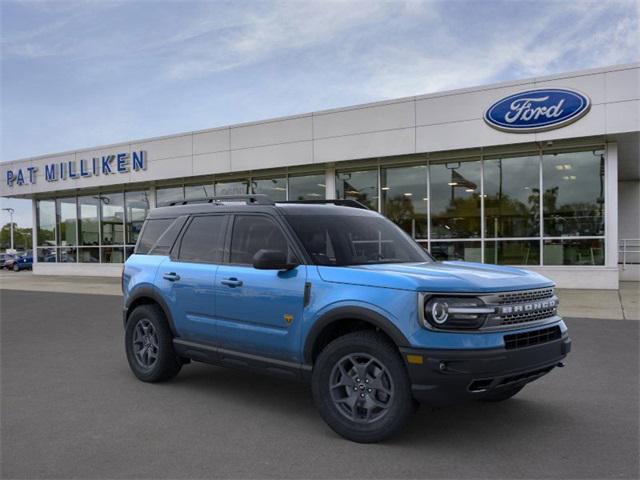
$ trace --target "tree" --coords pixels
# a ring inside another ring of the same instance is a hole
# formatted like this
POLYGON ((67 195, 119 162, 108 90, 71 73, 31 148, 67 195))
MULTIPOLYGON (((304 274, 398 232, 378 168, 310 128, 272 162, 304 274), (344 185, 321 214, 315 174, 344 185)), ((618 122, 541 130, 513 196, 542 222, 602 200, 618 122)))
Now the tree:
MULTIPOLYGON (((30 250, 32 247, 32 228, 19 228, 14 221, 14 248, 18 250, 30 250)), ((0 248, 3 250, 10 248, 10 236, 11 224, 7 222, 0 230, 0 248)))

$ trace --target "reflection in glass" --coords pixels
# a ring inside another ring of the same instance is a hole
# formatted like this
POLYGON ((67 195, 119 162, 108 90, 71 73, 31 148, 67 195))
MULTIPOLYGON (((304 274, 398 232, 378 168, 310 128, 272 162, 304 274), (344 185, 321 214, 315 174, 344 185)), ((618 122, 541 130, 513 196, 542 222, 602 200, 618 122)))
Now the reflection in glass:
POLYGON ((355 200, 365 205, 369 208, 376 211, 378 210, 378 169, 373 170, 368 170, 348 172, 339 172, 336 176, 336 195, 338 199, 350 199, 355 200))
POLYGON ((176 202, 180 202, 184 200, 184 190, 182 186, 178 187, 158 188, 156 191, 156 206, 162 206, 167 205, 176 202))
POLYGON ((100 249, 101 251, 101 263, 124 263, 124 250, 122 247, 118 248, 114 247, 104 247, 100 249))
POLYGON ((95 196, 85 196, 83 197, 78 197, 78 218, 79 240, 79 245, 99 245, 99 230, 98 217, 99 197, 95 196))
POLYGON ((488 159, 484 163, 485 220, 486 237, 526 237, 539 236, 540 211, 539 196, 540 187, 539 182, 539 156, 527 156, 529 157, 488 159))
POLYGON ((245 180, 246 181, 220 182, 215 182, 215 196, 236 195, 244 195, 248 194, 249 182, 245 180))
POLYGON ((132 245, 136 243, 138 237, 150 206, 149 203, 149 192, 145 191, 129 191, 125 193, 126 242, 128 244, 132 245))
POLYGON ((325 199, 325 193, 326 189, 325 184, 325 174, 314 174, 312 175, 289 176, 289 200, 314 200, 325 199))
POLYGON ((485 241, 485 263, 505 265, 540 265, 540 247, 539 240, 512 240, 510 241, 485 241))
POLYGON ((476 238, 480 236, 480 202, 480 161, 470 161, 430 165, 432 238, 476 238))
POLYGON ((112 194, 104 194, 100 196, 102 229, 102 245, 120 245, 124 244, 124 193, 114 193, 112 194))
POLYGON ((68 198, 60 198, 56 200, 58 217, 58 227, 59 237, 58 242, 60 246, 72 245, 76 245, 77 217, 76 197, 70 197, 68 198))
POLYGON ((481 262, 481 242, 477 241, 465 242, 431 242, 430 247, 430 252, 438 261, 451 261, 458 260, 470 262, 481 262))
POLYGON ((73 247, 62 247, 57 249, 58 251, 58 262, 65 263, 75 263, 77 255, 77 249, 73 247))
POLYGON ((264 194, 269 196, 274 201, 286 201, 286 177, 275 177, 277 178, 259 179, 252 179, 251 185, 253 194, 264 194))
POLYGON ((37 248, 36 254, 37 256, 37 262, 42 263, 53 263, 57 262, 57 255, 56 248, 50 247, 45 247, 43 248, 37 248))
POLYGON ((427 168, 424 164, 415 166, 383 169, 381 175, 383 210, 384 215, 401 227, 414 238, 425 239, 428 235, 427 217, 429 202, 427 191, 427 168))
POLYGON ((185 199, 190 200, 207 199, 215 196, 214 192, 214 188, 213 184, 205 184, 201 185, 189 185, 185 186, 185 199))
POLYGON ((604 235, 604 154, 600 151, 579 152, 550 154, 543 155, 543 182, 544 236, 591 236, 604 235))
POLYGON ((99 247, 94 247, 88 248, 78 248, 78 261, 81 263, 97 263, 100 261, 99 254, 99 247))
POLYGON ((37 203, 37 245, 56 245, 56 206, 54 200, 39 200, 37 203))
POLYGON ((545 265, 604 265, 604 239, 562 239, 560 240, 545 240, 543 248, 543 260, 545 265))

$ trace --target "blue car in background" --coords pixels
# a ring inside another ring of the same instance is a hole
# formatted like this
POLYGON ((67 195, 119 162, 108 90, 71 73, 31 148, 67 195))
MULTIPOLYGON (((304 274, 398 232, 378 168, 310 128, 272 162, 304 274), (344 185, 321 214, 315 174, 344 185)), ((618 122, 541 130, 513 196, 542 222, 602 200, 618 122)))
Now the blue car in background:
POLYGON ((14 260, 12 268, 15 273, 22 270, 28 270, 32 269, 33 263, 33 257, 31 253, 26 253, 19 256, 14 260))
POLYGON ((190 361, 249 369, 310 382, 313 398, 321 416, 334 431, 355 442, 378 442, 399 431, 419 404, 446 405, 466 400, 503 401, 515 396, 525 386, 554 370, 569 353, 571 344, 565 324, 558 314, 558 302, 553 282, 537 273, 516 268, 466 262, 437 262, 392 221, 352 200, 274 202, 262 194, 184 202, 149 212, 133 255, 126 261, 123 273, 125 350, 131 370, 143 382, 171 380, 190 361))

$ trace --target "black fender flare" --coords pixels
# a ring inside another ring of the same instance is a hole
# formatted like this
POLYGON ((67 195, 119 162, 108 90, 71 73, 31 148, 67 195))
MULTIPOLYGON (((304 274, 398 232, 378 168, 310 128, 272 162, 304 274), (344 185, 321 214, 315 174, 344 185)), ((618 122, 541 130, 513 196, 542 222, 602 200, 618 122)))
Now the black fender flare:
POLYGON ((152 286, 142 286, 137 288, 136 288, 128 298, 124 306, 124 325, 126 329, 126 323, 131 312, 130 309, 131 305, 141 298, 149 298, 159 305, 163 312, 169 324, 170 329, 174 337, 178 337, 175 327, 171 312, 166 302, 158 292, 152 286))
POLYGON ((322 315, 312 326, 307 335, 304 346, 303 353, 304 363, 310 366, 313 362, 312 355, 315 342, 323 330, 333 323, 343 320, 360 320, 371 324, 382 331, 390 337, 398 347, 403 347, 410 346, 410 343, 401 330, 387 318, 377 312, 363 307, 351 306, 345 306, 336 308, 322 315))

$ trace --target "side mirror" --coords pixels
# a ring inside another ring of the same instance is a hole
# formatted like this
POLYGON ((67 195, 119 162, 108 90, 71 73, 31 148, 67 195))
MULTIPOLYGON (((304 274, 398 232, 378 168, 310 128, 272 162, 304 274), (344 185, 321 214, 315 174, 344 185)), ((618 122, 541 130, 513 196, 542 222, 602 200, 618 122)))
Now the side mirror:
POLYGON ((253 256, 253 267, 257 269, 268 270, 289 270, 295 268, 297 264, 287 262, 287 255, 285 252, 278 250, 261 249, 253 256))

